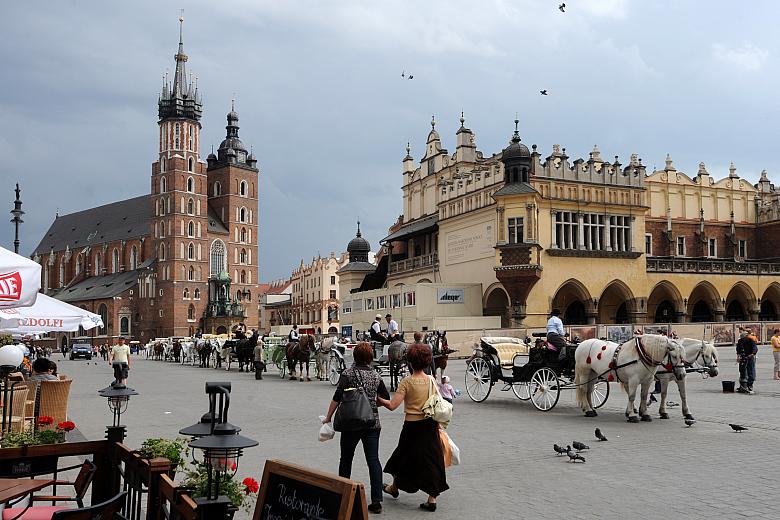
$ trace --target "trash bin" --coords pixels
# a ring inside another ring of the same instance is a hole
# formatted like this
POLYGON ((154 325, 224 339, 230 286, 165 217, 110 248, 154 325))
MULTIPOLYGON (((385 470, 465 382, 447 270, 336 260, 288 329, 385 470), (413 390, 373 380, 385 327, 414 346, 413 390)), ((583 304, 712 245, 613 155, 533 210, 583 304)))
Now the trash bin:
POLYGON ((735 381, 722 380, 722 389, 723 393, 734 393, 735 391, 735 381))

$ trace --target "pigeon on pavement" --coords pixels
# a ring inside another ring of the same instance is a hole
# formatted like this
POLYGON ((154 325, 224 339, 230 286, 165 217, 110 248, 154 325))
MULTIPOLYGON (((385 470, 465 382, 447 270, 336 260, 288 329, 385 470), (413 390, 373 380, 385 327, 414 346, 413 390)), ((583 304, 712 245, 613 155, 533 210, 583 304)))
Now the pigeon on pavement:
POLYGON ((581 460, 582 462, 586 462, 585 458, 578 454, 570 450, 567 453, 568 458, 569 456, 570 462, 575 462, 576 464, 576 461, 581 460))
POLYGON ((599 428, 596 428, 595 430, 595 434, 596 438, 600 441, 608 441, 608 439, 603 434, 599 428))
POLYGON ((748 430, 748 428, 740 425, 730 423, 729 426, 736 432, 740 432, 748 430))
POLYGON ((590 446, 588 446, 583 443, 577 441, 573 441, 572 445, 577 451, 588 450, 590 446))
POLYGON ((685 420, 684 418, 684 423, 689 427, 691 427, 695 422, 695 420, 686 418, 685 420))
POLYGON ((561 455, 566 454, 568 450, 556 444, 554 444, 553 447, 554 451, 559 455, 561 455))

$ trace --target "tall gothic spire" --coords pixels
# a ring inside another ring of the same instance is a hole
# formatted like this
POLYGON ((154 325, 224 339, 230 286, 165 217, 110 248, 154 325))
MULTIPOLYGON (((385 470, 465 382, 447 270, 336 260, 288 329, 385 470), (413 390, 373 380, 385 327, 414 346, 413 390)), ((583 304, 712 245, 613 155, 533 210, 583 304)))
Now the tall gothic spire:
POLYGON ((159 109, 158 114, 160 120, 176 117, 199 120, 202 114, 202 104, 195 80, 187 77, 185 65, 188 59, 183 46, 183 23, 184 19, 182 10, 179 20, 180 25, 178 49, 174 57, 176 62, 173 80, 172 84, 168 84, 167 74, 164 80, 162 92, 158 104, 159 109))

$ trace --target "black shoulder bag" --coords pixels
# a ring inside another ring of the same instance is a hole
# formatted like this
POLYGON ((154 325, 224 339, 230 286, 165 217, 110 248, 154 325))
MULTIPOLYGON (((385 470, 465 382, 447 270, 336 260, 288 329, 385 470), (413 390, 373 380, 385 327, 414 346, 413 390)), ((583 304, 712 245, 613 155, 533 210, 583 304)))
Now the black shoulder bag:
POLYGON ((347 432, 358 431, 374 427, 376 423, 373 411, 358 374, 360 370, 354 369, 353 371, 357 384, 357 388, 350 388, 343 390, 342 399, 334 415, 333 426, 334 430, 340 432, 347 432))

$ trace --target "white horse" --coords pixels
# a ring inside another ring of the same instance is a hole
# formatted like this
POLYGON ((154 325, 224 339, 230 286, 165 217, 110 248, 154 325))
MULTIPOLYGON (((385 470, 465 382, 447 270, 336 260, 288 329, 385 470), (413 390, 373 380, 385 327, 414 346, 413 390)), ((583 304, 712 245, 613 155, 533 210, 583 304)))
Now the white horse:
POLYGON ((591 398, 594 385, 599 379, 619 382, 628 395, 626 414, 628 421, 634 423, 639 421, 635 404, 637 388, 641 388, 639 413, 642 421, 652 421, 647 411, 647 397, 656 372, 659 366, 663 365, 677 374, 684 374, 682 362, 683 353, 682 348, 676 340, 660 335, 645 335, 636 337, 621 344, 595 339, 586 340, 579 344, 575 352, 575 380, 577 401, 588 418, 598 415, 593 407, 591 398))
MULTIPOLYGON (((717 350, 712 343, 692 338, 683 338, 678 341, 682 346, 684 353, 683 361, 686 367, 690 367, 694 370, 713 377, 718 374, 718 355, 717 350)), ((687 400, 686 376, 676 377, 675 373, 665 369, 656 373, 656 378, 660 383, 661 389, 659 411, 660 419, 668 419, 669 415, 666 411, 666 401, 669 383, 674 380, 676 381, 681 401, 683 415, 687 419, 693 420, 694 418, 690 412, 687 400)))
POLYGON ((331 352, 336 342, 336 337, 327 337, 321 341, 315 352, 316 372, 316 376, 319 381, 324 381, 328 380, 330 371, 330 366, 331 352))

